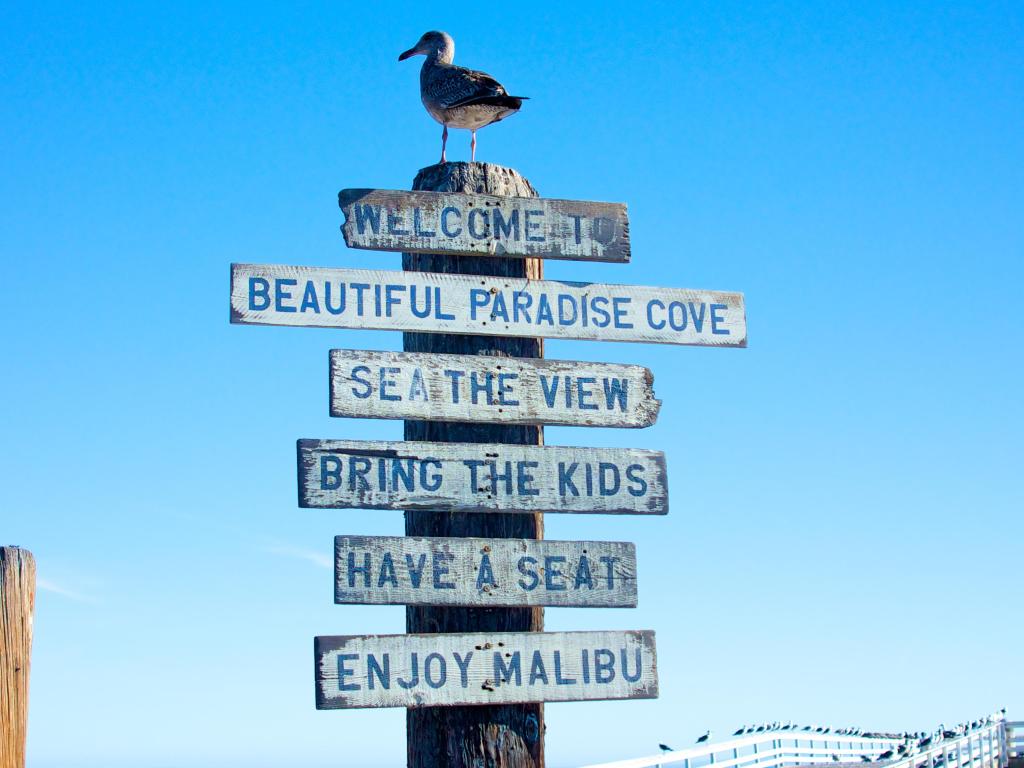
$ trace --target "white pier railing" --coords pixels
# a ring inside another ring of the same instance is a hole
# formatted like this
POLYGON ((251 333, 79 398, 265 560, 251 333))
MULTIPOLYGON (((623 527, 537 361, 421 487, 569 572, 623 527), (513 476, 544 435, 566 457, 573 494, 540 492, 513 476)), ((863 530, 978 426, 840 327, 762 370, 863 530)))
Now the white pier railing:
POLYGON ((816 765, 837 768, 844 765, 878 763, 888 768, 1005 768, 1014 743, 1024 753, 1024 723, 1007 723, 1000 720, 970 731, 962 736, 935 741, 925 748, 918 748, 916 739, 909 742, 900 739, 790 731, 773 731, 735 738, 728 741, 703 744, 693 748, 644 757, 590 765, 585 768, 746 768, 787 768, 816 765), (880 761, 880 756, 890 751, 895 753, 904 742, 913 745, 912 754, 880 761), (1018 741, 1010 741, 1013 733, 1007 726, 1017 726, 1018 741))
POLYGON ((1010 758, 1024 758, 1024 721, 1014 721, 1012 722, 1005 722, 1005 727, 1004 746, 1010 758))

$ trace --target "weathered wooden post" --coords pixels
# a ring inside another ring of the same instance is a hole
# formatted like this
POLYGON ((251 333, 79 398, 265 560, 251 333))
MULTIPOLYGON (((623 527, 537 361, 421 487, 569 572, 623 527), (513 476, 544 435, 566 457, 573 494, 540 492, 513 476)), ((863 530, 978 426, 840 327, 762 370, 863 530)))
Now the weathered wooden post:
POLYGON ((35 583, 35 562, 31 552, 17 547, 0 547, 0 768, 24 768, 27 727, 28 693, 35 583))
MULTIPOLYGON (((407 710, 408 768, 475 768, 482 765, 506 768, 542 768, 544 764, 544 708, 540 702, 498 706, 432 707, 407 710)), ((543 539, 543 514, 468 514, 422 511, 406 511, 406 536, 543 539)), ((408 633, 543 631, 543 608, 456 608, 425 606, 408 606, 406 622, 408 633)), ((538 196, 532 185, 516 171, 492 164, 456 162, 422 168, 413 181, 413 190, 534 197, 538 196)), ((409 352, 450 353, 525 358, 542 358, 544 345, 541 338, 403 333, 403 349, 409 352)), ((478 443, 543 444, 543 426, 405 421, 405 440, 478 443)), ((403 253, 403 271, 474 274, 534 279, 543 279, 543 259, 453 256, 403 253)))

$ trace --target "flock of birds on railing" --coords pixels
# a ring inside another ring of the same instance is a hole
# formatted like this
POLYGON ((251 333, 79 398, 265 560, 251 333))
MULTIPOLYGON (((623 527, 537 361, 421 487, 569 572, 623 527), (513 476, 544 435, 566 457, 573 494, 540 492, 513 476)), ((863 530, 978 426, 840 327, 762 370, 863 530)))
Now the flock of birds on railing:
MULTIPOLYGON (((956 739, 989 726, 1001 719, 1005 719, 1005 707, 998 712, 987 717, 960 724, 953 728, 948 728, 942 723, 934 732, 908 732, 898 733, 865 731, 858 727, 834 728, 830 726, 808 725, 801 726, 790 721, 783 723, 779 721, 741 726, 731 735, 735 737, 764 733, 788 733, 798 738, 814 738, 820 736, 850 736, 868 739, 887 740, 897 740, 901 742, 894 748, 886 750, 875 758, 865 754, 860 755, 860 760, 865 763, 898 760, 929 750, 945 740, 956 739)), ((709 730, 696 739, 696 744, 704 744, 712 738, 713 732, 709 730)), ((944 755, 940 755, 932 760, 932 768, 938 768, 945 763, 944 755)), ((676 751, 664 744, 659 744, 659 748, 664 752, 676 751)), ((832 762, 842 762, 842 758, 834 752, 831 756, 832 762)))

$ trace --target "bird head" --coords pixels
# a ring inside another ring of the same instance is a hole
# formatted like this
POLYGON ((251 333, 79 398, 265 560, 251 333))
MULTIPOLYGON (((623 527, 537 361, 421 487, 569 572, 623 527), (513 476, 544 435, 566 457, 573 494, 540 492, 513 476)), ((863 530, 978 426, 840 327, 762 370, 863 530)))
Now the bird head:
POLYGON ((428 31, 422 35, 418 42, 412 47, 399 55, 398 60, 402 61, 416 55, 424 55, 430 58, 443 63, 451 63, 454 58, 454 41, 450 35, 442 31, 428 31))

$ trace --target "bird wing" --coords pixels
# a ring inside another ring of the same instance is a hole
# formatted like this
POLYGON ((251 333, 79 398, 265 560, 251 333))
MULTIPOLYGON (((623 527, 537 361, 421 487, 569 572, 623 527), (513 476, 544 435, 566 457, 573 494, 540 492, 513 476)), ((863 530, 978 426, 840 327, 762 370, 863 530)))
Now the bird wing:
POLYGON ((433 94, 443 108, 450 109, 474 104, 489 103, 503 106, 511 98, 504 87, 496 80, 486 73, 461 67, 451 67, 436 84, 433 94))

